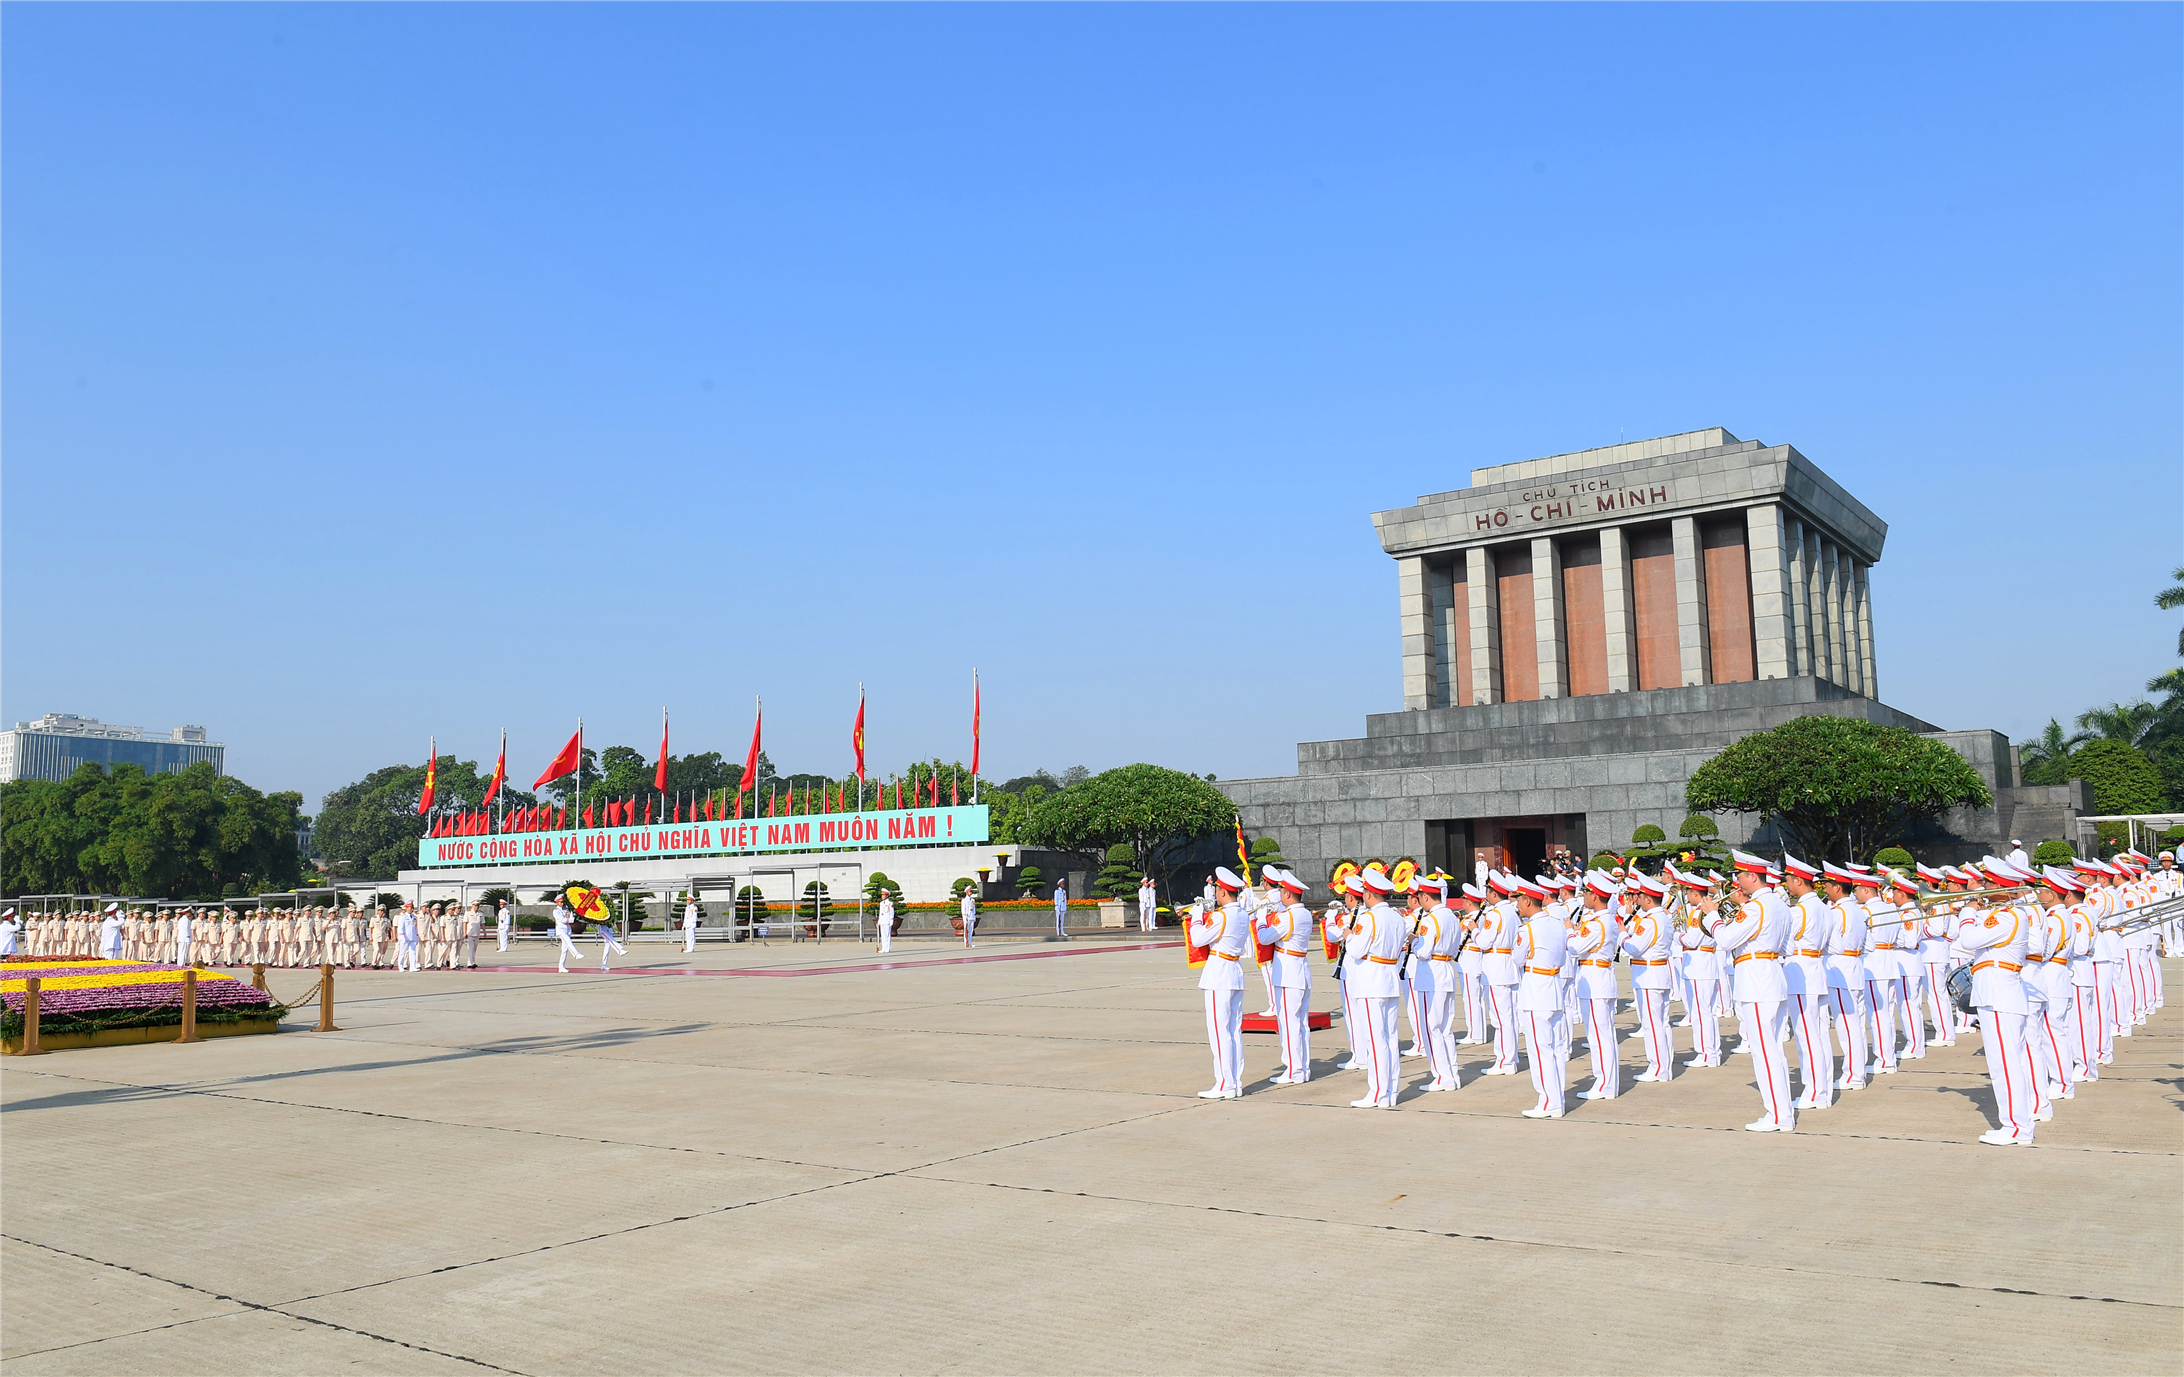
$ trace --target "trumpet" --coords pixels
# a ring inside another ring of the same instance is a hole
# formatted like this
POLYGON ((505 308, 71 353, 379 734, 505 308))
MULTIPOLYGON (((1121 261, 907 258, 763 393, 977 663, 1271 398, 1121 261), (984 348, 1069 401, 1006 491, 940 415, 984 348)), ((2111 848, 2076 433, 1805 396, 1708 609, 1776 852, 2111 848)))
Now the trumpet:
POLYGON ((1933 892, 1919 896, 1913 902, 1922 909, 1941 904, 2021 892, 2021 887, 1991 887, 1959 893, 1933 892))

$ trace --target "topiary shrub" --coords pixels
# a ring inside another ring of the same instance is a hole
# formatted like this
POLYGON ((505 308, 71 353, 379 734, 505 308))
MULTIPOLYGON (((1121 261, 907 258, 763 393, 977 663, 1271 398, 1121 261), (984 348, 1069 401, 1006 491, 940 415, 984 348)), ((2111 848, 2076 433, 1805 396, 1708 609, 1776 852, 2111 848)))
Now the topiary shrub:
POLYGON ((2184 842, 2184 823, 2168 828, 2161 833, 2160 840, 2166 844, 2172 844, 2184 842))
POLYGON ((2059 839, 2050 839, 2039 842, 2033 854, 2034 863, 2044 866, 2067 866, 2078 858, 2071 845, 2059 839))
POLYGON ((950 886, 950 900, 960 902, 965 893, 976 886, 976 881, 970 877, 958 877, 950 886))
POLYGON ((1590 868, 1605 871, 1624 864, 1623 857, 1611 851, 1604 850, 1595 854, 1590 863, 1590 868))
POLYGON ((1254 868, 1262 868, 1268 864, 1287 869, 1288 863, 1282 854, 1278 840, 1271 836, 1261 836, 1252 840, 1249 846, 1249 857, 1254 868))
POLYGON ((883 872, 874 871, 867 876, 864 893, 867 902, 876 906, 884 897, 890 899, 899 906, 904 902, 901 887, 883 872))
POLYGON ((1029 899, 1038 897, 1037 891, 1043 882, 1043 873, 1039 866, 1025 866, 1020 870, 1016 883, 1021 894, 1029 899))
POLYGON ((1885 866, 1900 871, 1909 871, 1916 863, 1911 853, 1900 847, 1887 847, 1876 853, 1874 860, 1877 865, 1885 866))
POLYGON ((1678 830, 1678 837, 1686 839, 1711 838, 1719 836, 1719 828, 1712 819, 1704 815, 1695 814, 1684 819, 1678 830))
POLYGON ((1115 899, 1120 899, 1134 894, 1138 886, 1138 877, 1135 867, 1135 851, 1129 843, 1117 843, 1107 849, 1104 858, 1106 862, 1095 883, 1093 893, 1115 899))
POLYGON ((1640 826, 1632 833, 1631 841, 1634 846, 1648 846, 1660 843, 1667 838, 1663 829, 1657 825, 1648 823, 1640 826))

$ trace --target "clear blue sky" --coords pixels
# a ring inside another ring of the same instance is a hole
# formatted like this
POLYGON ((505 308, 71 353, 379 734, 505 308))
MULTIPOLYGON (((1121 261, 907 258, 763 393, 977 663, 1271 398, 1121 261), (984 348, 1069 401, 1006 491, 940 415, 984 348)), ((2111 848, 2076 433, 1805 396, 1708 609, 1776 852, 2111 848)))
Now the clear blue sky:
POLYGON ((1469 467, 1712 425, 1802 450, 1892 523, 1875 589, 1883 698, 1940 724, 2026 734, 2172 666, 2178 616, 2150 606, 2180 554, 2180 9, 2176 6, 1490 7, 14 6, 4 23, 4 550, 0 550, 0 719, 64 710, 153 727, 205 723, 250 783, 320 793, 427 746, 488 758, 503 725, 525 782, 583 713, 593 741, 654 747, 660 704, 675 708, 675 749, 742 752, 755 691, 767 695, 770 754, 785 769, 845 769, 857 681, 868 685, 873 768, 968 752, 969 670, 984 671, 988 774, 1148 760, 1228 777, 1292 771, 1296 741, 1361 734, 1364 713, 1400 707, 1394 574, 1366 514, 1467 483, 1469 467))

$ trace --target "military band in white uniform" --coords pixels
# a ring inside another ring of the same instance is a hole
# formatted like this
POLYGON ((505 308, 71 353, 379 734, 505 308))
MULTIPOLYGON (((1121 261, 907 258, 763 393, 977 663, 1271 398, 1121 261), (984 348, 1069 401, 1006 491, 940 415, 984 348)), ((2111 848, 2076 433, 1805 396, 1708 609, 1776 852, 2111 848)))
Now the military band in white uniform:
MULTIPOLYGON (((1894 869, 1732 853, 1729 875, 1596 869, 1580 879, 1487 872, 1481 886, 1438 874, 1393 878, 1374 866, 1341 876, 1318 927, 1336 978, 1349 1055, 1337 1068, 1364 1073, 1357 1109, 1395 1109, 1406 1056, 1425 1060, 1425 1094, 1461 1088, 1460 1047, 1492 1045, 1479 1076, 1530 1074, 1536 1096, 1526 1118, 1563 1117, 1570 1059, 1581 1037, 1592 1075, 1581 1099, 1626 1095, 1619 1055, 1617 958, 1627 967, 1644 1068, 1630 1082, 1661 1085, 1676 1079, 1675 1028, 1691 1029, 1686 1068, 1749 1067, 1759 1104, 1750 1132, 1794 1132, 1800 1111, 1819 1112, 1970 1031, 1979 1034, 2000 1122, 1980 1140, 1998 1147, 2032 1143, 2036 1125, 2113 1060, 2114 1039, 2131 1036, 2164 1001, 2157 946, 2171 956, 2184 949, 2184 883, 2171 852, 2153 858, 2136 851, 2056 868, 1989 857, 1959 866, 1894 869), (1398 1049, 1398 1010, 1408 1008, 1415 1045, 1398 1049), (1723 1022, 1733 1025, 1738 1045, 1724 1048, 1723 1022)), ((1223 867, 1184 918, 1192 962, 1199 966, 1215 1078, 1201 1098, 1238 1099, 1247 1087, 1242 1020, 1246 960, 1256 959, 1265 977, 1276 1036, 1275 1086, 1309 1081, 1314 913, 1301 902, 1308 886, 1289 871, 1269 866, 1253 883, 1223 867)))

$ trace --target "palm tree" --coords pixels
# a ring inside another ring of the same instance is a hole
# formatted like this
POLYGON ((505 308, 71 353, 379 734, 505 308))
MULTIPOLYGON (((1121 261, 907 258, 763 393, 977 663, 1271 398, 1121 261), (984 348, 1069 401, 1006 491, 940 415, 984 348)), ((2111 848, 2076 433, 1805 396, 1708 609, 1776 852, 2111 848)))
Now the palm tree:
POLYGON ((2025 782, 2060 783, 2071 751, 2093 737, 2091 732, 2081 731, 2067 735, 2057 719, 2052 718, 2038 739, 2020 745, 2019 751, 2020 766, 2025 775, 2025 782), (2035 771, 2052 773, 2053 779, 2041 780, 2035 778, 2035 771))
MULTIPOLYGON (((2157 594, 2155 601, 2158 608, 2166 610, 2184 607, 2184 566, 2180 566, 2172 570, 2171 577, 2179 582, 2157 594)), ((2178 654, 2184 657, 2184 628, 2180 628, 2178 643, 2178 654)))
POLYGON ((2076 719, 2080 729, 2089 729, 2089 735, 2137 746, 2160 717, 2160 709, 2152 702, 2142 699, 2129 703, 2116 703, 2087 710, 2076 719))

